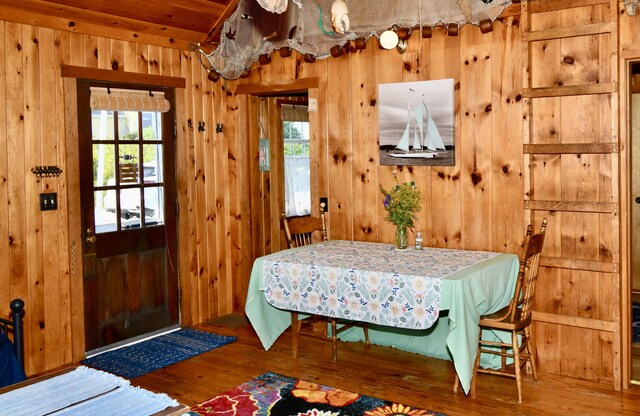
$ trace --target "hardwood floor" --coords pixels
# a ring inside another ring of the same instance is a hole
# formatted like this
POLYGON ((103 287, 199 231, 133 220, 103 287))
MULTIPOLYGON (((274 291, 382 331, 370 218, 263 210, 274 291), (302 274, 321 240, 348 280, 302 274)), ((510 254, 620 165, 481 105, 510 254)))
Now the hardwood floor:
POLYGON ((542 374, 537 383, 528 377, 523 383, 524 404, 518 404, 515 380, 481 374, 478 380, 478 395, 475 399, 452 391, 454 374, 451 362, 426 357, 390 348, 373 345, 368 348, 362 343, 340 343, 338 347, 338 362, 331 362, 331 343, 319 343, 305 337, 301 341, 299 358, 292 359, 290 331, 285 332, 269 351, 265 351, 248 323, 239 326, 204 324, 194 328, 238 337, 238 341, 231 344, 134 379, 133 383, 149 390, 166 393, 187 406, 197 404, 268 371, 306 380, 451 415, 635 415, 640 414, 640 388, 634 387, 623 392, 616 392, 608 388, 583 381, 542 374))

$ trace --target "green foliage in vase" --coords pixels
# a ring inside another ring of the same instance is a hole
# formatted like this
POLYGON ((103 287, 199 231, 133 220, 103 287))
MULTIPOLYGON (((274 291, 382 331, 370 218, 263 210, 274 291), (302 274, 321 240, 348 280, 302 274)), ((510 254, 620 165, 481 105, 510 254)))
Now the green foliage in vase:
POLYGON ((386 218, 388 220, 398 227, 406 227, 413 228, 414 223, 417 219, 416 213, 421 212, 420 199, 420 191, 416 186, 414 181, 399 183, 397 176, 397 171, 394 170, 393 173, 396 184, 392 189, 386 190, 380 185, 380 190, 384 196, 383 203, 384 207, 388 214, 386 218))

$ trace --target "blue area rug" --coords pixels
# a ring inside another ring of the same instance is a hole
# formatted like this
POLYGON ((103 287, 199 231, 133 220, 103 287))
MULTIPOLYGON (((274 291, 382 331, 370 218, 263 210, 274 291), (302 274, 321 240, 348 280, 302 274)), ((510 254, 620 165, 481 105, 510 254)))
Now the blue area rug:
POLYGON ((238 337, 230 336, 224 336, 212 333, 187 328, 144 341, 140 343, 114 350, 83 360, 83 364, 127 378, 134 378, 214 349, 235 341, 238 337))
POLYGON ((640 303, 635 303, 634 301, 632 311, 632 316, 633 324, 632 322, 633 336, 633 343, 637 343, 640 342, 640 303))

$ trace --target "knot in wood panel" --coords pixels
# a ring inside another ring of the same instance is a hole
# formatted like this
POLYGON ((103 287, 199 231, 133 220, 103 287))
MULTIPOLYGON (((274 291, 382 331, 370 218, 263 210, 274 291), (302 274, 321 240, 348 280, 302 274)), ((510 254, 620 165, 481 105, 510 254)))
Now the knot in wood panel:
POLYGON ((477 186, 482 180, 482 175, 479 173, 475 171, 471 173, 471 179, 474 186, 477 186))

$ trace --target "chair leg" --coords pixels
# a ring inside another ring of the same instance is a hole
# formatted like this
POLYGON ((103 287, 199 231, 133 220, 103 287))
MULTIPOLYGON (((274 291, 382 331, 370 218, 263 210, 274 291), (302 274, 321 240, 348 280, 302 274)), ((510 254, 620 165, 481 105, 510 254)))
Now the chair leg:
POLYGON ((534 341, 532 335, 531 327, 527 327, 523 330, 526 338, 528 354, 534 380, 536 381, 538 380, 537 375, 537 353, 534 341))
POLYGON ((298 354, 299 335, 300 329, 297 312, 291 312, 291 318, 292 340, 292 346, 293 358, 297 358, 298 354))
POLYGON ((336 319, 334 318, 330 318, 331 326, 331 331, 333 355, 333 361, 336 362, 337 360, 337 328, 336 319))
POLYGON ((518 396, 518 403, 522 403, 521 382, 521 372, 520 353, 518 341, 518 336, 517 331, 512 331, 512 342, 514 363, 516 380, 518 396))
POLYGON ((454 368, 455 379, 454 383, 453 390, 454 393, 458 393, 460 384, 460 381, 458 376, 456 372, 455 374, 455 366, 454 368))
POLYGON ((478 369, 480 364, 481 352, 482 344, 481 346, 482 334, 482 328, 480 328, 479 338, 480 342, 479 341, 478 349, 474 363, 472 374, 471 384, 470 389, 470 394, 472 398, 475 398, 476 396, 478 369))

